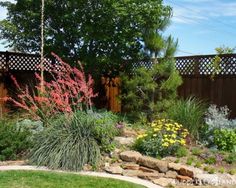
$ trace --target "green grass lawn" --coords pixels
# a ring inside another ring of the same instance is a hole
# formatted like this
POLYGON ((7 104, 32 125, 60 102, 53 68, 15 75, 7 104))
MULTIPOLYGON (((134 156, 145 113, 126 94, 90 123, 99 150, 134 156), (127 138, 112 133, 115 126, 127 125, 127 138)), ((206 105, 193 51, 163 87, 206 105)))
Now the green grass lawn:
POLYGON ((143 186, 137 185, 127 182, 116 180, 104 178, 100 178, 94 177, 71 174, 59 173, 49 172, 27 171, 5 171, 0 173, 0 188, 144 188, 143 186))

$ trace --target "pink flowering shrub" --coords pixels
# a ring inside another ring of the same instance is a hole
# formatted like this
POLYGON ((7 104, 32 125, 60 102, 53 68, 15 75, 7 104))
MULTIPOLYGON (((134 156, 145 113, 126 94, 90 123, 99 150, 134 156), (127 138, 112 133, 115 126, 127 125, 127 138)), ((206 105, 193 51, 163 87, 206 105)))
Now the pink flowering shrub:
POLYGON ((36 117, 44 120, 60 113, 71 113, 77 110, 86 110, 91 109, 92 105, 92 99, 98 95, 94 93, 93 88, 94 81, 90 75, 86 76, 83 67, 79 61, 78 63, 80 69, 73 67, 66 63, 61 60, 56 54, 52 53, 53 56, 60 62, 55 69, 52 65, 50 72, 53 78, 51 81, 47 81, 43 80, 37 72, 35 75, 39 84, 37 85, 35 86, 37 94, 30 94, 28 86, 24 87, 24 88, 19 85, 15 77, 11 76, 12 79, 15 85, 18 90, 17 98, 7 97, 5 100, 13 102, 13 104, 27 111, 36 117), (40 85, 43 81, 43 87, 40 85))

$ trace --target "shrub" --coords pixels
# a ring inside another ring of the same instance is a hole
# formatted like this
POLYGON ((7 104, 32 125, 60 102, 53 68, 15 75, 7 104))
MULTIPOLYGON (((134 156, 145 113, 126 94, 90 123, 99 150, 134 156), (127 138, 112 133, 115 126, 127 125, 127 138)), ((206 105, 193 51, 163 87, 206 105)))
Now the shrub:
POLYGON ((51 67, 52 80, 48 82, 44 80, 36 73, 35 77, 38 81, 38 83, 43 83, 43 88, 40 84, 35 87, 35 94, 31 94, 29 90, 28 86, 23 87, 19 85, 16 79, 12 75, 12 79, 17 89, 18 89, 17 98, 7 97, 6 96, 5 100, 9 101, 30 113, 34 118, 39 118, 45 122, 50 118, 61 113, 71 113, 78 110, 87 110, 91 109, 92 105, 92 98, 96 97, 93 91, 93 84, 94 82, 91 76, 86 77, 85 73, 81 64, 79 62, 80 69, 75 68, 77 67, 72 67, 61 60, 55 53, 51 54, 56 57, 59 63, 55 69, 55 67, 51 67))
POLYGON ((219 150, 228 151, 235 151, 236 147, 236 130, 228 129, 215 129, 214 132, 214 143, 217 147, 219 150))
POLYGON ((218 108, 216 105, 210 105, 210 106, 207 111, 205 119, 206 124, 208 125, 210 130, 225 128, 232 128, 233 122, 232 120, 232 122, 228 119, 229 115, 229 110, 227 106, 221 107, 218 108))
POLYGON ((188 155, 188 151, 187 148, 183 147, 179 147, 176 152, 176 157, 180 158, 183 157, 187 156, 188 155))
POLYGON ((187 130, 183 129, 182 125, 174 122, 174 121, 167 119, 162 119, 160 120, 152 121, 150 130, 149 130, 143 134, 139 135, 138 136, 134 146, 135 149, 147 155, 154 156, 154 157, 161 156, 161 157, 170 155, 175 153, 179 147, 185 145, 186 141, 185 140, 188 134, 189 134, 187 130))
POLYGON ((201 161, 197 161, 194 166, 197 168, 200 168, 202 165, 201 161))
POLYGON ((198 156, 202 153, 202 150, 201 149, 197 147, 193 147, 191 150, 192 154, 198 156))
MULTIPOLYGON (((95 126, 94 124, 93 133, 94 137, 98 143, 102 152, 108 152, 112 151, 115 147, 115 145, 113 141, 115 136, 117 136, 121 131, 124 125, 120 122, 121 118, 111 112, 103 111, 100 111, 96 112, 89 112, 88 114, 89 118, 93 119, 95 126)), ((77 112, 79 116, 81 113, 81 112, 77 112)))
POLYGON ((208 157, 206 160, 205 158, 205 163, 208 164, 216 164, 216 158, 217 157, 212 156, 208 157))
POLYGON ((227 157, 224 158, 224 162, 225 161, 229 164, 231 164, 236 163, 236 156, 235 158, 236 154, 234 151, 233 153, 229 153, 227 156, 227 157))
POLYGON ((204 124, 204 116, 206 108, 204 103, 196 98, 191 97, 186 100, 180 100, 176 102, 169 108, 168 113, 167 113, 169 118, 181 124, 187 129, 188 129, 191 135, 198 139, 199 137, 199 132, 202 128, 204 124))
POLYGON ((222 167, 217 171, 222 174, 225 173, 225 169, 222 167))
POLYGON ((134 74, 132 76, 124 75, 122 77, 122 98, 124 111, 129 112, 133 118, 144 119, 148 120, 150 122, 156 118, 160 113, 166 113, 166 110, 173 104, 176 99, 177 95, 177 88, 181 85, 182 81, 180 76, 178 72, 175 67, 175 64, 173 60, 169 59, 170 60, 164 60, 160 62, 155 64, 149 70, 143 67, 136 69, 134 74))
POLYGON ((77 115, 75 114, 71 117, 61 118, 61 120, 53 122, 54 125, 49 127, 45 129, 41 132, 35 137, 35 143, 33 148, 30 154, 29 159, 31 163, 41 166, 46 166, 53 169, 57 169, 77 171, 81 170, 85 164, 89 164, 93 166, 97 166, 100 158, 100 149, 97 141, 93 134, 93 130, 95 125, 95 122, 92 117, 82 112, 77 115))
POLYGON ((0 160, 16 160, 16 159, 24 157, 28 151, 32 144, 29 138, 31 135, 31 133, 29 131, 23 130, 18 129, 16 125, 14 123, 10 123, 5 121, 0 121, 0 160))
POLYGON ((228 171, 229 174, 234 175, 236 174, 236 170, 234 169, 232 169, 228 171))
POLYGON ((192 165, 195 160, 196 159, 192 157, 188 157, 190 158, 187 158, 186 164, 188 165, 192 165))

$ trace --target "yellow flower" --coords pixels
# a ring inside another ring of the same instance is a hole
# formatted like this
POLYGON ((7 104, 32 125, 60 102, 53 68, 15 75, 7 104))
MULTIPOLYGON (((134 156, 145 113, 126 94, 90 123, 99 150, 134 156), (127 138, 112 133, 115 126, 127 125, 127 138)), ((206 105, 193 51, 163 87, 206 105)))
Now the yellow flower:
POLYGON ((181 139, 180 142, 181 145, 185 145, 186 143, 187 142, 183 139, 181 139))

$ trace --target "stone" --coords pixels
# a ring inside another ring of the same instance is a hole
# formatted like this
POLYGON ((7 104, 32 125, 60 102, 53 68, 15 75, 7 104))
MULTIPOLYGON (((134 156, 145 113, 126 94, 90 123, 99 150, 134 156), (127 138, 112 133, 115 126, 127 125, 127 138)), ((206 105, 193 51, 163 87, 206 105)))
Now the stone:
POLYGON ((128 128, 124 128, 122 131, 122 136, 127 137, 136 137, 137 136, 137 132, 132 129, 128 128))
POLYGON ((177 171, 179 171, 182 166, 181 164, 173 163, 169 163, 169 169, 177 171))
POLYGON ((110 167, 106 167, 105 170, 107 172, 111 174, 122 174, 123 173, 123 169, 119 166, 108 166, 110 167))
POLYGON ((165 161, 159 160, 151 157, 143 156, 141 158, 140 156, 138 163, 143 166, 153 169, 160 171, 158 172, 162 172, 164 173, 168 171, 168 163, 165 161))
POLYGON ((178 159, 176 157, 168 156, 169 157, 165 157, 161 159, 161 160, 169 162, 174 162, 178 159))
POLYGON ((83 167, 83 171, 91 171, 92 170, 92 166, 88 164, 85 164, 83 167))
POLYGON ((121 153, 120 154, 120 158, 124 161, 129 162, 133 162, 137 163, 138 162, 140 157, 142 156, 139 152, 133 151, 125 151, 121 153))
POLYGON ((125 169, 132 170, 139 170, 140 166, 138 164, 132 163, 125 163, 125 165, 124 163, 122 167, 125 169))
POLYGON ((133 144, 135 140, 134 138, 130 137, 115 137, 114 140, 116 142, 120 145, 125 145, 129 146, 133 144))
POLYGON ((178 173, 175 171, 167 171, 165 175, 166 178, 171 178, 175 179, 177 177, 178 173))
POLYGON ((193 170, 192 172, 191 170, 181 167, 179 170, 179 174, 185 176, 187 176, 193 178, 194 176, 193 170))
POLYGON ((175 185, 176 184, 176 180, 168 178, 161 178, 157 179, 153 179, 152 182, 155 184, 165 187, 171 185, 175 185))
POLYGON ((181 182, 188 183, 193 183, 191 182, 192 180, 193 179, 188 176, 177 175, 176 178, 178 180, 181 182))
POLYGON ((137 170, 123 170, 123 171, 122 175, 125 176, 136 177, 141 173, 143 173, 141 171, 137 170))
POLYGON ((145 172, 141 173, 137 176, 142 179, 149 180, 160 178, 164 176, 164 173, 160 173, 156 172, 154 173, 145 172))
POLYGON ((141 166, 140 165, 139 170, 140 170, 144 172, 147 172, 152 173, 157 172, 155 170, 141 166))
POLYGON ((184 176, 188 176, 192 178, 193 178, 198 174, 203 174, 203 170, 193 167, 189 166, 182 165, 178 172, 179 172, 179 174, 184 176))

